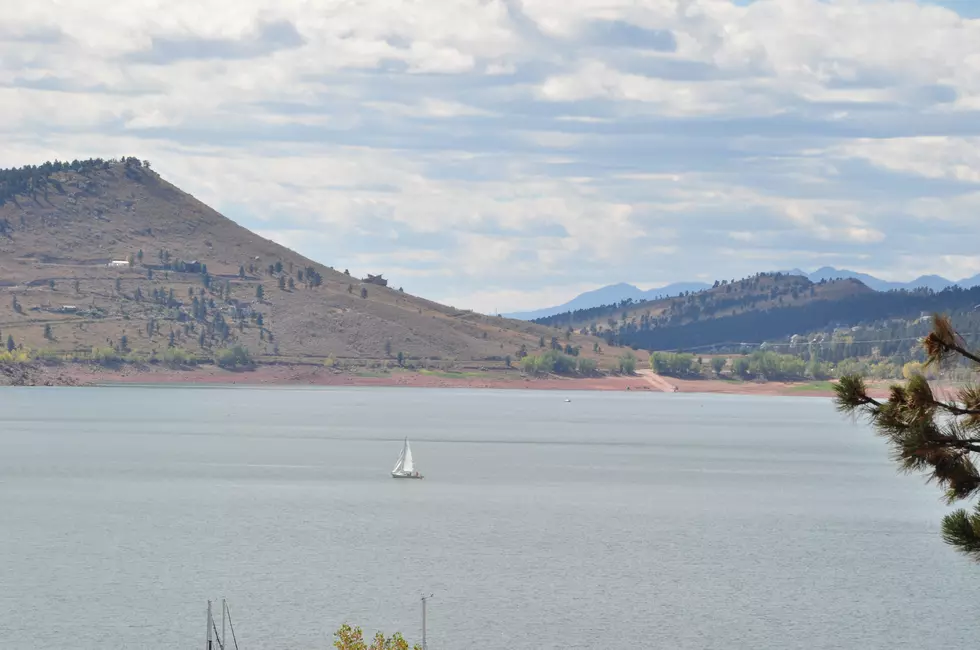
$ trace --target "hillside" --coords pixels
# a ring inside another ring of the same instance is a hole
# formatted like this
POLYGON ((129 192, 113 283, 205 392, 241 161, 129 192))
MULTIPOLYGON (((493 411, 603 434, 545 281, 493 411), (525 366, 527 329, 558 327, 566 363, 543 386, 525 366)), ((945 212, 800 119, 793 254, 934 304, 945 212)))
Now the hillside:
MULTIPOLYGON (((458 310, 347 275, 250 232, 167 182, 140 160, 54 163, 0 172, 0 339, 28 348, 60 352, 89 352, 95 346, 151 356, 175 347, 202 357, 240 342, 261 360, 394 360, 400 352, 409 360, 499 365, 523 346, 532 351, 554 331, 540 325, 458 310)), ((591 338, 577 335, 570 342, 597 359, 591 338)))
MULTIPOLYGON (((930 290, 875 292, 854 279, 814 283, 803 277, 777 273, 760 275, 735 283, 723 284, 710 290, 670 300, 612 306, 599 310, 586 325, 581 322, 583 314, 571 315, 577 329, 603 337, 609 345, 623 345, 648 350, 668 350, 731 351, 747 345, 786 340, 795 335, 829 331, 894 319, 914 322, 931 313, 971 313, 980 307, 980 287, 965 289, 950 287, 938 293, 930 290)), ((556 327, 567 326, 557 322, 551 324, 556 327)))
POLYGON ((815 283, 801 276, 774 273, 757 275, 737 281, 720 281, 710 288, 695 292, 688 292, 677 297, 636 302, 629 299, 617 304, 575 311, 539 319, 533 322, 545 325, 588 329, 594 333, 605 336, 611 331, 623 332, 633 329, 645 329, 683 326, 714 319, 729 317, 742 313, 805 305, 813 302, 843 299, 873 293, 869 288, 854 280, 815 283))
MULTIPOLYGON (((708 289, 711 285, 698 282, 680 282, 644 291, 630 284, 622 283, 606 286, 580 294, 571 300, 556 307, 504 314, 509 317, 525 320, 535 321, 560 314, 617 304, 625 300, 636 302, 647 301, 708 289)), ((955 286, 966 289, 980 285, 980 274, 954 281, 935 275, 924 275, 907 282, 885 281, 868 274, 831 267, 822 267, 810 273, 797 269, 779 271, 784 275, 804 276, 814 283, 851 279, 857 280, 871 289, 878 291, 929 289, 937 292, 955 286)))

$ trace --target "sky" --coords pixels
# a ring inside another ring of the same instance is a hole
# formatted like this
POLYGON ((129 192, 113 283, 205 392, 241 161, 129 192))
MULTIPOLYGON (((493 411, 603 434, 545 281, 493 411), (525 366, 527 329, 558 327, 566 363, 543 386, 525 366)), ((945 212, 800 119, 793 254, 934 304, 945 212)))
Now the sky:
POLYGON ((149 160, 165 178, 247 227, 322 263, 360 275, 382 272, 398 288, 459 307, 494 313, 550 306, 602 285, 628 281, 644 289, 677 281, 733 279, 764 270, 837 266, 899 281, 934 272, 956 280, 980 272, 976 225, 980 222, 980 0, 912 1, 856 0, 203 0, 32 0, 5 14, 0 29, 0 167, 36 164, 45 160, 132 155, 149 160))

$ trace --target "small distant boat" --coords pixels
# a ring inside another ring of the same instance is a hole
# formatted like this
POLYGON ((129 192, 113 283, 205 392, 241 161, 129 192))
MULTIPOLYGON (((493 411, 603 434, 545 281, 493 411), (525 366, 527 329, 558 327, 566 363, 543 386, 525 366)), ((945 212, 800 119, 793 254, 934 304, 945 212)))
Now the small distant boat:
POLYGON ((411 448, 407 436, 403 442, 403 447, 396 463, 391 473, 393 478, 408 479, 422 479, 423 477, 415 468, 411 448))
POLYGON ((571 401, 571 400, 567 398, 564 400, 566 403, 570 403, 571 401))

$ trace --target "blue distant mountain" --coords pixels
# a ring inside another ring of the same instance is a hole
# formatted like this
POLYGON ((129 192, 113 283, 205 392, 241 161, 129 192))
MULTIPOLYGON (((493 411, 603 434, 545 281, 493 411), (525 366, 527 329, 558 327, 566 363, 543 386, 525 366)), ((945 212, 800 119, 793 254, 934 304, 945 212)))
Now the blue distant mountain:
POLYGON ((644 291, 630 284, 622 283, 607 286, 584 293, 561 305, 532 311, 503 314, 505 317, 526 320, 532 320, 566 312, 595 307, 602 305, 617 303, 623 300, 631 299, 635 301, 648 300, 663 296, 676 296, 687 291, 699 291, 711 287, 711 285, 697 282, 682 282, 644 291))
POLYGON ((928 288, 938 292, 955 284, 966 288, 980 285, 980 275, 975 276, 957 281, 952 281, 939 275, 927 275, 921 276, 909 282, 893 282, 882 280, 868 274, 830 267, 823 267, 808 274, 797 269, 790 272, 795 274, 804 275, 814 282, 818 282, 822 280, 831 280, 839 278, 852 278, 860 281, 870 288, 879 291, 898 290, 902 289, 909 290, 921 288, 928 288))
MULTIPOLYGON (((622 283, 607 286, 584 293, 561 305, 537 310, 504 314, 506 317, 524 320, 532 320, 566 312, 612 304, 628 299, 636 301, 675 296, 688 291, 694 292, 709 288, 713 285, 697 282, 680 282, 644 291, 630 284, 622 283)), ((789 274, 804 276, 814 282, 838 279, 856 279, 872 289, 878 291, 925 288, 940 291, 955 284, 965 289, 980 285, 980 274, 957 281, 952 281, 937 275, 929 275, 921 276, 909 282, 891 282, 879 279, 868 274, 830 267, 823 267, 811 273, 796 269, 781 272, 789 274)))

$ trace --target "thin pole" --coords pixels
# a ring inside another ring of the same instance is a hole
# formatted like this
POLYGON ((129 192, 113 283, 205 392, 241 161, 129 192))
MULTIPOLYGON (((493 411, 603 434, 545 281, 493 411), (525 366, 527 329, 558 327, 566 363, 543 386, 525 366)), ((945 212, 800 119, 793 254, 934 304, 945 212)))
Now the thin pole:
POLYGON ((427 650, 427 615, 427 600, 434 596, 431 594, 428 596, 421 596, 422 604, 422 650, 427 650))
POLYGON ((228 621, 231 631, 234 643, 235 649, 238 650, 237 638, 235 632, 232 618, 230 612, 230 608, 228 611, 228 621))
POLYGON ((227 609, 226 601, 224 598, 222 601, 222 630, 221 637, 222 649, 225 643, 226 637, 226 630, 225 613, 227 609))
POLYGON ((206 650, 212 650, 212 611, 211 602, 212 601, 208 600, 207 607, 207 635, 206 650))

